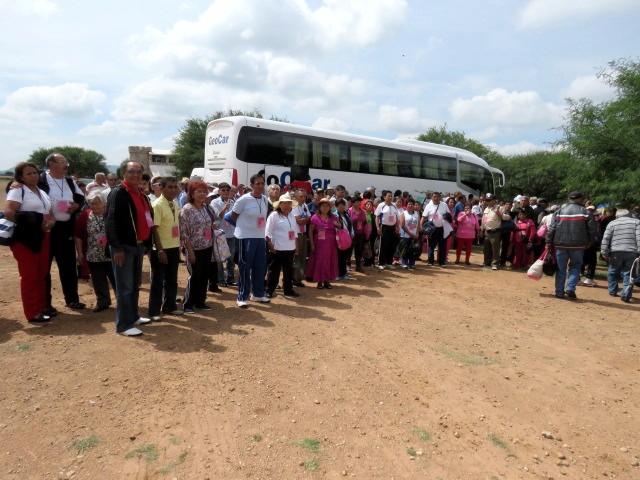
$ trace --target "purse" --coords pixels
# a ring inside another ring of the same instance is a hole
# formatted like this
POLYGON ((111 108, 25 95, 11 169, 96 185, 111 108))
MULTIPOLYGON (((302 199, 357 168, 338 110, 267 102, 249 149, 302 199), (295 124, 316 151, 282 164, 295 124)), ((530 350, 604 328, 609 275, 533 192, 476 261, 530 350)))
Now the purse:
POLYGON ((338 249, 344 251, 351 247, 352 243, 351 235, 348 230, 344 228, 336 229, 336 237, 337 245, 338 249))
POLYGON ((13 241, 13 236, 15 229, 16 224, 10 220, 6 219, 4 212, 0 212, 0 245, 7 246, 11 245, 13 241))
POLYGON ((228 245, 224 231, 220 229, 213 229, 213 247, 212 256, 214 261, 220 263, 225 261, 231 257, 231 253, 228 245))

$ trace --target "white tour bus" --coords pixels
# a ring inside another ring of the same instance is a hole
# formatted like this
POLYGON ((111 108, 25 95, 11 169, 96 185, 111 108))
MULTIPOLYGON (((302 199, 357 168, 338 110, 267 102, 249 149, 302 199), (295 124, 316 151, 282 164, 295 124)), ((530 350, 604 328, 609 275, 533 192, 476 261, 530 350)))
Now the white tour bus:
POLYGON ((259 172, 264 175, 267 185, 275 183, 284 186, 295 180, 311 182, 313 188, 325 188, 329 185, 344 185, 350 193, 375 186, 378 194, 382 189, 407 191, 416 198, 422 198, 427 191, 472 193, 476 196, 489 192, 495 192, 494 185, 504 186, 504 175, 500 170, 490 167, 486 161, 467 150, 414 140, 386 140, 307 127, 275 121, 239 116, 215 119, 208 124, 206 134, 204 168, 193 169, 192 176, 203 178, 207 182, 226 182, 232 185, 248 185, 250 176, 259 172))

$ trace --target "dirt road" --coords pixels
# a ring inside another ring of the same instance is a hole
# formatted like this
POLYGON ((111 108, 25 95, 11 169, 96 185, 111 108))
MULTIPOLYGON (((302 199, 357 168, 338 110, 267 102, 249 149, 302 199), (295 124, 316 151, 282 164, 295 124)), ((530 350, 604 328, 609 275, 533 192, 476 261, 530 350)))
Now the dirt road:
MULTIPOLYGON (((428 267, 421 261, 416 271, 368 271, 327 291, 306 287, 296 301, 279 296, 269 305, 252 304, 248 310, 237 309, 233 290, 208 295, 213 311, 165 319, 144 328, 144 337, 126 338, 114 334, 114 310, 82 314, 64 308, 58 281, 53 295, 62 314, 46 326, 31 326, 23 320, 15 262, 8 248, 0 248, 0 358, 4 369, 0 393, 0 479, 88 478, 93 479, 271 479, 310 478, 411 479, 552 479, 640 478, 638 433, 640 425, 640 305, 609 297, 602 281, 597 288, 580 287, 577 302, 554 299, 551 277, 535 283, 520 272, 486 270, 476 266, 428 267)), ((93 307, 94 299, 89 285, 81 284, 81 298, 93 307)), ((144 306, 148 293, 146 281, 141 297, 144 306)))

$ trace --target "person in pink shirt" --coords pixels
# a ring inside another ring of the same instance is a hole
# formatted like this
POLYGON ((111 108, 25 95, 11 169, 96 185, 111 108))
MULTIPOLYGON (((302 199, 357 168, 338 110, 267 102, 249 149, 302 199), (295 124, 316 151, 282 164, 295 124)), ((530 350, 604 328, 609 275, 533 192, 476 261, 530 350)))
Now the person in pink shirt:
POLYGON ((479 230, 479 225, 476 216, 472 213, 470 204, 466 204, 463 211, 458 214, 456 236, 457 240, 456 259, 455 263, 459 264, 463 246, 465 250, 465 264, 470 266, 470 259, 473 242, 477 235, 479 230))
POLYGON ((529 260, 533 246, 533 241, 536 234, 536 230, 534 221, 530 219, 527 219, 525 211, 521 210, 517 215, 516 226, 516 230, 511 233, 511 241, 514 251, 514 259, 512 264, 513 268, 524 268, 528 266, 529 260))

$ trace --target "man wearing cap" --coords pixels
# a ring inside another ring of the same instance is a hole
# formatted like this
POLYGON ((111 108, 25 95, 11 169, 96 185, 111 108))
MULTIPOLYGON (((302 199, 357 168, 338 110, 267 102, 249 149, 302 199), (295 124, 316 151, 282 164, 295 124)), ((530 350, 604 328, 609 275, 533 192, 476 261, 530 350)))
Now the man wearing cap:
POLYGON ((502 212, 498 204, 495 196, 491 193, 485 194, 485 207, 483 211, 482 219, 481 230, 485 239, 484 244, 484 261, 483 266, 487 267, 491 266, 491 270, 497 270, 500 263, 501 232, 502 222, 511 219, 510 215, 502 212))
POLYGON ((318 205, 320 201, 324 198, 324 191, 322 188, 318 188, 314 190, 314 196, 312 200, 309 204, 308 206, 310 214, 311 215, 317 213, 318 209, 318 205))
POLYGON ((553 216, 550 222, 546 237, 546 249, 555 248, 555 256, 557 264, 557 271, 555 281, 555 294, 557 298, 563 298, 576 299, 575 289, 579 281, 584 252, 594 241, 596 229, 596 224, 592 213, 582 205, 582 192, 574 191, 569 194, 569 202, 561 207, 553 216), (567 278, 567 266, 570 270, 567 278))
POLYGON ((234 270, 235 270, 235 265, 233 260, 235 255, 236 245, 236 240, 234 236, 235 228, 232 224, 224 220, 224 216, 231 211, 235 202, 232 198, 231 191, 231 187, 227 182, 223 182, 218 185, 219 197, 214 199, 211 203, 215 216, 215 227, 224 231, 231 255, 225 264, 218 262, 218 278, 222 280, 224 286, 236 286, 234 270))
POLYGON ((181 190, 177 198, 177 202, 179 203, 180 207, 182 207, 186 204, 187 200, 187 191, 189 180, 187 177, 183 177, 180 183, 181 190))
POLYGON ((640 255, 640 220, 633 218, 628 210, 617 210, 616 219, 609 223, 604 233, 601 248, 601 255, 609 262, 608 277, 608 291, 610 296, 618 296, 618 282, 621 275, 623 280, 623 286, 620 296, 623 302, 628 303, 631 299, 634 284, 631 280, 631 269, 634 262, 640 255))

